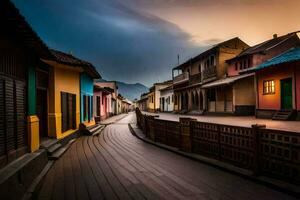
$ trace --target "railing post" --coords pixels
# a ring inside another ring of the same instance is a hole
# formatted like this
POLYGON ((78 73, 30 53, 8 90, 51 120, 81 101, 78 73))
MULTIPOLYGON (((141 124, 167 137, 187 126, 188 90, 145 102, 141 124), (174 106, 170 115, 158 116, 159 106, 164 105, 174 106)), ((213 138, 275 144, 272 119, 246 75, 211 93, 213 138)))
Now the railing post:
POLYGON ((252 127, 253 137, 253 142, 254 154, 253 169, 254 175, 258 175, 260 172, 260 139, 260 133, 259 129, 267 128, 266 127, 266 125, 260 124, 254 124, 250 127, 252 127))
POLYGON ((191 126, 191 121, 196 121, 196 119, 186 118, 181 118, 179 119, 180 123, 180 150, 187 152, 191 152, 192 150, 192 143, 191 126))

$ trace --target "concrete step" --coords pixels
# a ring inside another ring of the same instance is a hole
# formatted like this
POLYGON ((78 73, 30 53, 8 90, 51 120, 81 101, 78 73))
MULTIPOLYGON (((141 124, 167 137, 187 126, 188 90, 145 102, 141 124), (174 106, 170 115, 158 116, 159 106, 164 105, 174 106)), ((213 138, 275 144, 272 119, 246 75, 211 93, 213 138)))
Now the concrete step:
POLYGON ((50 138, 45 139, 47 140, 42 141, 40 145, 40 149, 48 149, 52 146, 58 143, 58 140, 56 139, 50 138))
POLYGON ((60 148, 54 152, 54 153, 49 156, 49 160, 57 160, 66 152, 70 145, 69 144, 65 145, 66 146, 60 148))
POLYGON ((102 126, 100 125, 98 125, 89 130, 91 134, 92 133, 93 133, 100 129, 102 126))
POLYGON ((93 131, 92 136, 96 136, 99 135, 104 129, 106 127, 101 125, 99 129, 97 129, 94 133, 93 131))
POLYGON ((47 149, 48 154, 50 154, 50 155, 54 153, 57 149, 58 149, 63 145, 61 143, 57 143, 51 146, 51 147, 47 149))

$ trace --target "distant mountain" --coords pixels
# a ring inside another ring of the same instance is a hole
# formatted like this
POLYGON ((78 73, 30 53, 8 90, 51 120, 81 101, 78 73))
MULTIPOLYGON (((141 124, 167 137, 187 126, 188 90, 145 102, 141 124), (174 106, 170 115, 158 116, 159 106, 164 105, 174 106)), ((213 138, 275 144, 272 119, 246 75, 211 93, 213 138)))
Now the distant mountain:
POLYGON ((139 99, 141 94, 147 92, 148 92, 149 88, 140 83, 130 84, 122 82, 117 81, 118 89, 119 93, 123 96, 130 100, 139 99))

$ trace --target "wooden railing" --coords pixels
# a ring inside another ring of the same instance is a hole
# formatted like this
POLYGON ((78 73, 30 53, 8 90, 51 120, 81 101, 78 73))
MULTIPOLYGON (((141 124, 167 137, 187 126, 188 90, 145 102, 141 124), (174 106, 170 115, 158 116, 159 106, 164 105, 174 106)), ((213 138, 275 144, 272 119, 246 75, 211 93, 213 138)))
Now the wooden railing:
POLYGON ((188 118, 180 118, 179 122, 158 119, 158 116, 149 116, 142 114, 137 108, 136 113, 138 126, 141 128, 148 138, 154 141, 178 148, 183 151, 195 153, 221 161, 242 168, 250 170, 256 175, 264 175, 294 183, 300 185, 300 133, 282 131, 267 129, 262 125, 254 125, 251 127, 244 127, 224 125, 211 123, 201 122, 188 118))
POLYGON ((206 79, 214 77, 217 75, 216 66, 213 66, 209 67, 205 69, 204 68, 203 75, 203 79, 206 79))
POLYGON ((189 79, 189 73, 187 72, 183 72, 183 73, 173 78, 173 84, 177 84, 188 81, 189 79))
POLYGON ((202 79, 202 73, 197 73, 199 74, 190 75, 189 82, 190 85, 195 84, 201 83, 202 79))

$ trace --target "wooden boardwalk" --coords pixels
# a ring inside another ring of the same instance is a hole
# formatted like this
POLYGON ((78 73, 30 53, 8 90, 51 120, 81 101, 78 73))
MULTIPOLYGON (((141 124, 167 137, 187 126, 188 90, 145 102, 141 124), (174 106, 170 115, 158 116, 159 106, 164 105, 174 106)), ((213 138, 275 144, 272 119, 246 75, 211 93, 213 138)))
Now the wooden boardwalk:
POLYGON ((54 164, 53 168, 49 171, 36 198, 43 200, 49 199, 83 199, 183 199, 235 199, 239 200, 246 199, 294 199, 291 197, 266 187, 225 172, 215 168, 186 158, 161 149, 146 143, 134 137, 130 132, 127 124, 134 121, 134 117, 132 114, 127 117, 114 124, 108 126, 100 136, 88 136, 79 138, 61 158, 54 164))

